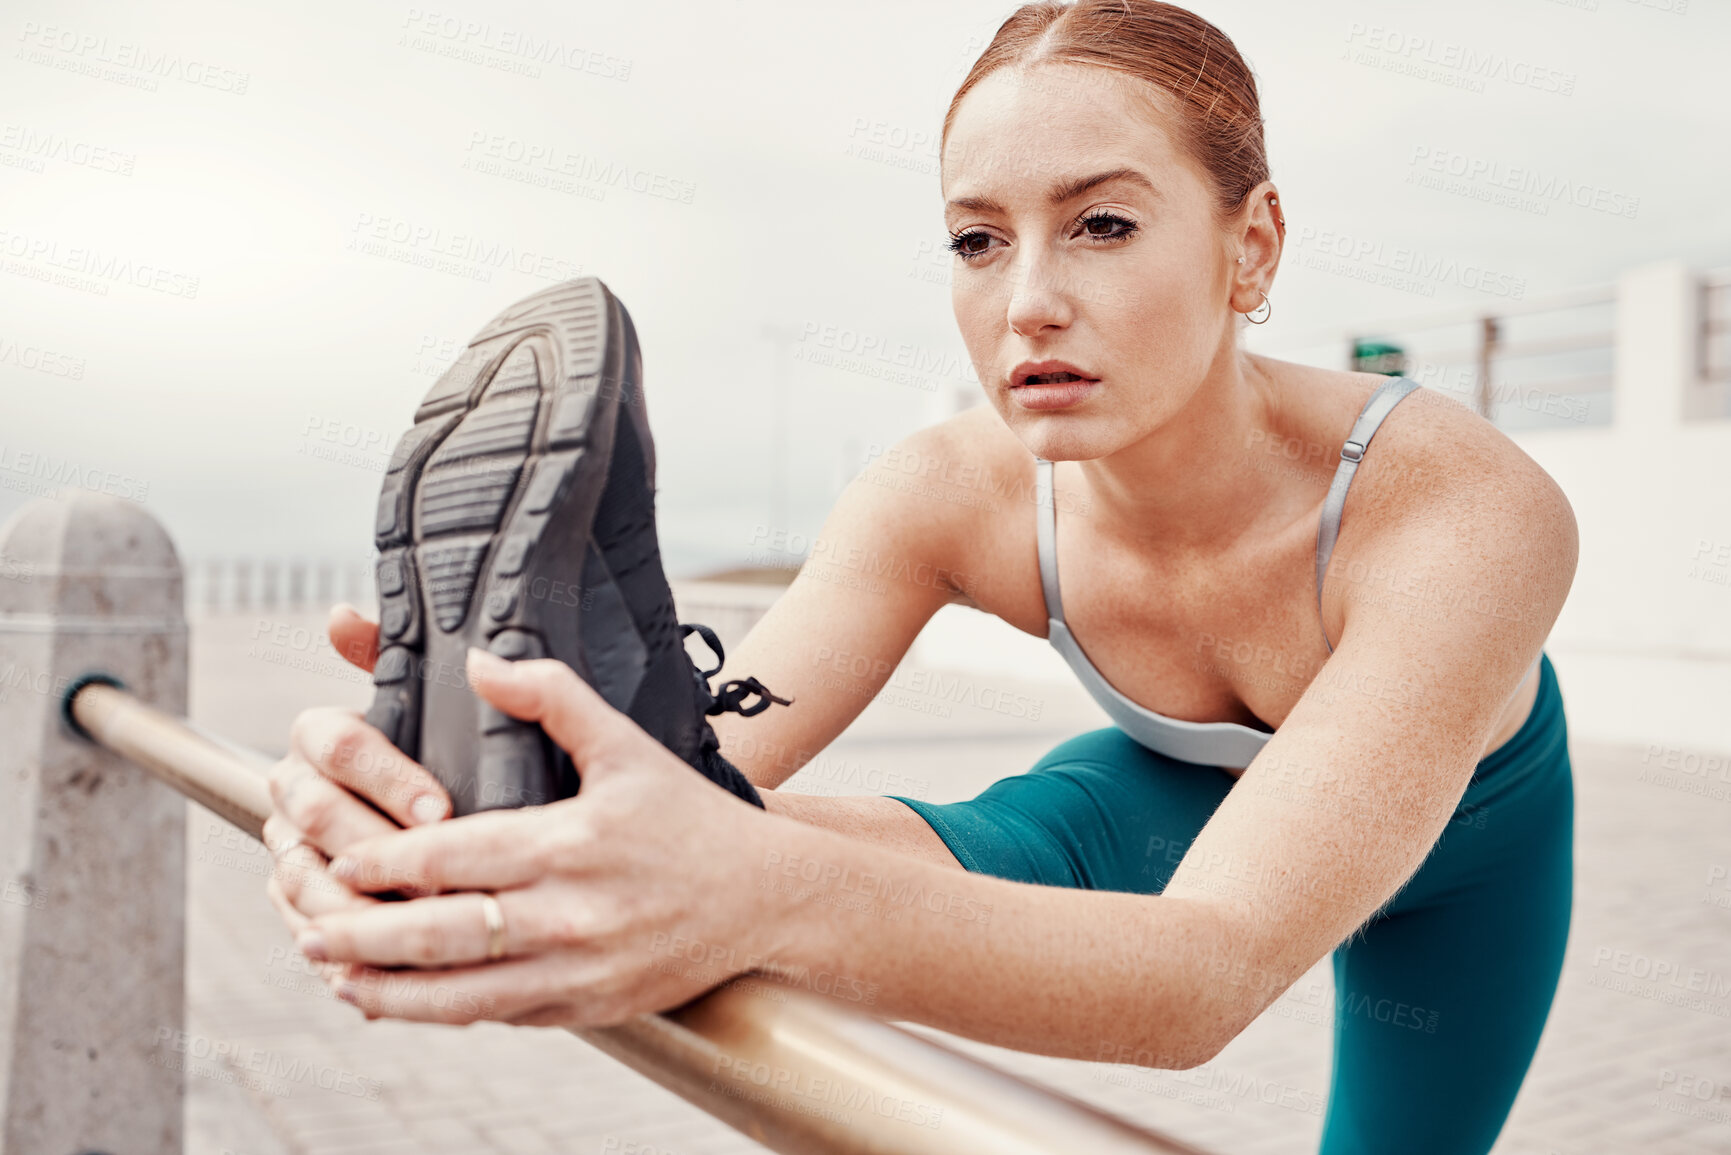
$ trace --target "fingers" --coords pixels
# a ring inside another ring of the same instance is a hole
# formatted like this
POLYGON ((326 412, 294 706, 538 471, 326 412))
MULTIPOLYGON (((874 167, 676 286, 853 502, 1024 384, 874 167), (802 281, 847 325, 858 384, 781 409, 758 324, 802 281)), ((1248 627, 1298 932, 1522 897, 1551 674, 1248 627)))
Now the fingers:
POLYGON ((509 1020, 538 1011, 555 1000, 549 992, 558 978, 560 956, 544 956, 499 962, 479 967, 427 972, 360 970, 337 985, 338 997, 354 1004, 370 1017, 381 1016, 427 1022, 461 1024, 483 1019, 509 1020))
MULTIPOLYGON (((335 912, 366 908, 381 904, 379 900, 369 895, 360 894, 341 884, 320 865, 279 863, 272 876, 272 880, 285 901, 304 918, 311 919, 335 912)), ((299 932, 300 924, 292 924, 290 929, 299 932)))
POLYGON ((539 879, 547 869, 548 806, 515 810, 487 811, 440 823, 384 834, 349 846, 330 867, 332 874, 347 885, 364 892, 403 891, 429 895, 452 890, 499 890, 525 886, 539 879))
POLYGON ((337 653, 352 664, 368 672, 374 669, 378 653, 378 625, 362 616, 358 610, 346 603, 340 603, 332 607, 328 621, 327 631, 332 645, 337 653))
POLYGON ((331 912, 375 905, 378 900, 358 893, 336 880, 327 870, 327 860, 311 840, 300 841, 305 837, 279 813, 273 813, 266 821, 263 831, 266 846, 271 849, 274 861, 270 892, 293 932, 298 932, 308 918, 331 912))
POLYGON ((316 882, 309 888, 299 888, 297 897, 281 883, 288 874, 276 873, 265 881, 265 891, 292 935, 299 935, 318 916, 369 906, 383 906, 379 900, 343 887, 325 875, 323 888, 316 882))
POLYGON ((284 893, 278 880, 274 875, 267 880, 267 895, 293 935, 298 935, 311 920, 292 905, 284 893))
POLYGON ((291 735, 292 748, 325 777, 364 798, 404 826, 440 821, 450 813, 450 799, 443 787, 431 773, 397 749, 382 734, 351 712, 327 708, 303 711, 296 719, 291 735))
MULTIPOLYGON (((477 964, 489 961, 490 937, 482 893, 467 892, 394 903, 377 903, 366 909, 326 913, 300 929, 295 944, 310 960, 361 963, 375 967, 412 966, 425 969, 477 964)), ((528 892, 519 890, 495 894, 504 920, 503 957, 538 953, 557 945, 558 930, 536 912, 546 899, 527 897, 528 892)))
MULTIPOLYGON (((393 823, 342 786, 324 776, 302 756, 292 754, 277 763, 271 770, 269 784, 275 814, 294 835, 285 834, 280 841, 267 840, 267 845, 275 846, 295 835, 304 836, 314 847, 328 855, 340 854, 354 844, 397 829, 393 823)), ((291 856, 313 852, 292 850, 291 856)))
POLYGON ((306 841, 301 831, 283 817, 280 812, 273 811, 266 819, 262 827, 261 840, 274 861, 280 861, 287 856, 296 852, 296 843, 306 841))
MULTIPOLYGON (((289 928, 291 935, 298 935, 310 920, 296 909, 285 895, 277 878, 273 876, 267 883, 267 894, 289 928)), ((352 968, 346 963, 322 963, 314 961, 313 966, 316 973, 328 983, 335 979, 348 977, 352 968)))
POLYGON ((507 661, 474 647, 468 653, 467 670, 474 692, 500 710, 522 720, 539 722, 552 739, 570 754, 583 772, 607 771, 608 754, 631 742, 634 736, 641 737, 650 748, 664 752, 664 748, 642 733, 627 717, 609 705, 568 666, 555 660, 507 661))

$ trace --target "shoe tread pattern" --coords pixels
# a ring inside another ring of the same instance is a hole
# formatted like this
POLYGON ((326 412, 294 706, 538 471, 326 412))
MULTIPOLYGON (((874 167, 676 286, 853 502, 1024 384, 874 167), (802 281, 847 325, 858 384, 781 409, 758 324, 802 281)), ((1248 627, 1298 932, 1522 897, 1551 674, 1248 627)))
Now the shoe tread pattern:
MULTIPOLYGON (((408 754, 419 758, 424 726, 449 727, 449 715, 434 703, 451 701, 442 685, 428 699, 429 629, 453 638, 437 644, 442 666, 461 662, 453 643, 480 644, 512 661, 547 655, 547 646, 534 629, 546 607, 529 605, 522 589, 550 520, 575 476, 606 470, 618 383, 608 389, 608 327, 622 312, 599 281, 587 278, 539 293, 495 317, 426 395, 393 459, 381 496, 377 529, 383 651, 375 668, 376 698, 367 718, 408 754)), ((552 801, 560 770, 540 726, 515 720, 479 702, 470 766, 446 768, 460 812, 552 801)))

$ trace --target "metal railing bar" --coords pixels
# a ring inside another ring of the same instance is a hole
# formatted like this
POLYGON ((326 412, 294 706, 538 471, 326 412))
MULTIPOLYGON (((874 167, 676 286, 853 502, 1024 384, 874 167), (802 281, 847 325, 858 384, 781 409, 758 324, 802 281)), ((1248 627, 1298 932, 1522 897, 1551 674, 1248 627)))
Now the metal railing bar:
MULTIPOLYGON (((757 1141, 784 1155, 1205 1155, 1204 1150, 1113 1117, 1081 1101, 990 1066, 930 1039, 853 1011, 792 985, 757 975, 718 988, 673 1011, 646 1015, 616 1027, 572 1031, 590 1044, 757 1141), (772 999, 750 989, 774 986, 772 999)), ((256 766, 263 755, 247 757, 184 721, 150 707, 115 685, 79 680, 67 702, 68 715, 89 739, 135 763, 257 839, 270 809, 268 789, 256 766)))

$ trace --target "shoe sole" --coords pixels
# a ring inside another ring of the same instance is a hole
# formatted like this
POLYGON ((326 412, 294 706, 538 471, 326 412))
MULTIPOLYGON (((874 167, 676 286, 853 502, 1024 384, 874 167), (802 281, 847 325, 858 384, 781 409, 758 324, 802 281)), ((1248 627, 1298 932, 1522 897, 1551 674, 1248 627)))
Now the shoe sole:
POLYGON ((574 777, 538 725, 510 718, 475 697, 464 674, 471 645, 510 660, 560 656, 594 684, 579 634, 589 566, 600 560, 590 543, 590 528, 608 475, 621 395, 635 393, 637 367, 629 317, 601 281, 585 277, 519 301, 485 326, 423 400, 393 455, 382 486, 375 529, 381 631, 375 697, 366 719, 404 752, 427 766, 452 795, 455 814, 549 802, 576 792, 574 777))

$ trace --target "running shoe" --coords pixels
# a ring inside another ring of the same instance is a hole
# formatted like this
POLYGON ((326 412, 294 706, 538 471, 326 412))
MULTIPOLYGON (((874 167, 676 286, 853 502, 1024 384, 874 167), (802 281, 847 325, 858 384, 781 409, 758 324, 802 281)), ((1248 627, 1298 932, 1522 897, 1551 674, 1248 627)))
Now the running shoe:
POLYGON ((784 701, 750 677, 709 688, 726 655, 708 628, 680 625, 661 563, 654 516, 654 448, 643 404, 641 358, 629 313, 600 280, 586 278, 558 285, 519 302, 486 325, 423 400, 387 467, 375 524, 380 625, 375 697, 366 719, 406 754, 425 764, 451 792, 455 813, 545 803, 577 793, 580 783, 569 758, 536 725, 508 717, 474 696, 465 677, 467 649, 473 645, 510 660, 552 657, 567 663, 607 701, 718 785, 761 807, 756 790, 721 754, 708 717, 727 711, 750 715, 784 701), (697 631, 717 655, 714 669, 699 670, 686 652, 684 638, 697 631))

